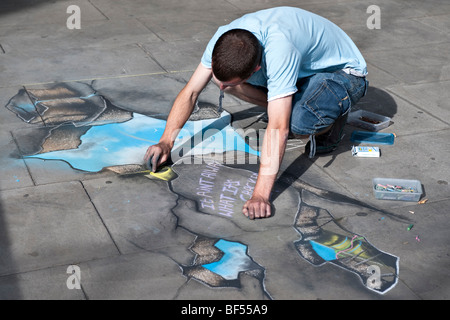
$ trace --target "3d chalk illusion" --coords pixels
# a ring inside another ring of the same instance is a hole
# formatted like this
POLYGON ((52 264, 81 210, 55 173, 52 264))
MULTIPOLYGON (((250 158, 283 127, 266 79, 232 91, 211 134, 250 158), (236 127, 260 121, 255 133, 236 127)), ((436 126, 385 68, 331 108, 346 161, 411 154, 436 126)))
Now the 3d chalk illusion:
POLYGON ((302 203, 295 222, 294 227, 302 236, 301 240, 297 241, 295 245, 301 256, 314 265, 318 266, 329 262, 357 274, 366 287, 378 293, 385 293, 394 287, 398 279, 398 258, 375 248, 363 237, 345 230, 337 224, 335 219, 327 210, 302 203))
POLYGON ((247 254, 247 246, 241 243, 229 241, 222 239, 216 240, 205 238, 198 238, 190 249, 197 255, 193 264, 189 266, 183 266, 183 272, 187 277, 196 279, 213 287, 240 287, 239 276, 241 272, 247 273, 259 279, 262 284, 264 277, 264 269, 251 259, 247 254))
MULTIPOLYGON (((50 89, 21 90, 10 102, 7 107, 26 122, 36 124, 42 123, 47 127, 52 127, 52 131, 56 130, 69 132, 73 132, 73 127, 90 127, 77 137, 80 141, 64 146, 60 149, 41 150, 34 155, 25 155, 25 158, 37 158, 47 160, 64 160, 76 169, 91 172, 97 172, 106 167, 134 164, 140 165, 148 147, 158 142, 163 133, 166 121, 139 114, 122 110, 112 105, 107 99, 91 90, 89 86, 78 84, 74 87, 65 84, 55 86, 50 89)), ((188 121, 179 133, 175 141, 174 150, 178 150, 178 157, 214 153, 221 153, 232 150, 237 150, 258 155, 230 125, 231 117, 229 113, 223 111, 218 118, 193 121, 188 121)), ((51 133, 46 139, 51 139, 51 133)))
MULTIPOLYGON (((58 160, 67 162, 72 168, 88 172, 97 172, 109 167, 133 165, 141 166, 144 154, 149 145, 156 144, 165 129, 165 121, 124 110, 113 105, 108 99, 94 91, 91 86, 80 83, 57 84, 45 89, 22 89, 11 99, 6 107, 27 123, 48 130, 43 140, 36 141, 31 153, 22 155, 26 159, 58 160)), ((374 248, 364 237, 345 230, 335 220, 329 212, 321 208, 310 206, 300 200, 300 206, 292 212, 293 228, 302 236, 294 243, 298 253, 308 262, 317 266, 330 263, 357 274, 368 289, 378 293, 385 293, 394 287, 398 278, 398 258, 374 248)), ((233 219, 241 214, 241 207, 251 196, 257 177, 255 173, 245 170, 237 171, 210 160, 197 166, 173 167, 167 167, 158 175, 146 174, 151 178, 158 178, 169 183, 172 192, 196 202, 198 211, 215 219, 233 219), (190 181, 198 184, 196 188, 185 188, 185 183, 190 181), (226 170, 217 181, 218 170, 226 170)), ((265 270, 248 255, 248 248, 244 243, 230 241, 208 234, 203 234, 201 230, 193 230, 199 236, 190 249, 196 255, 192 265, 182 266, 184 275, 213 287, 240 287, 239 274, 246 273, 258 279, 264 289, 265 270)), ((188 122, 176 139, 175 147, 180 158, 236 150, 258 156, 258 151, 253 150, 230 125, 231 116, 223 110, 219 117, 188 122)), ((183 220, 194 225, 193 221, 183 220)))

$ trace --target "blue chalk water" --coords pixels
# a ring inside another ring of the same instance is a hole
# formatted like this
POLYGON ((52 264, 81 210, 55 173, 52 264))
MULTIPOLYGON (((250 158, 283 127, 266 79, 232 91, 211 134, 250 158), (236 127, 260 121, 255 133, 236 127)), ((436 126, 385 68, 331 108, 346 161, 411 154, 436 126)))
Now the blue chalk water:
POLYGON ((224 252, 223 258, 218 261, 209 264, 201 265, 205 268, 219 275, 228 280, 237 279, 240 272, 250 270, 250 268, 253 264, 253 262, 247 254, 247 246, 237 242, 232 242, 225 240, 221 239, 214 245, 219 249, 224 252))
MULTIPOLYGON (((166 125, 166 121, 135 113, 131 120, 121 123, 111 123, 92 126, 81 138, 81 143, 78 148, 74 149, 55 151, 28 156, 24 158, 35 158, 47 160, 62 160, 68 162, 73 168, 90 172, 97 172, 106 167, 133 164, 142 164, 144 156, 148 147, 157 143, 163 134, 166 125)), ((188 121, 177 136, 175 142, 174 149, 181 149, 183 156, 192 155, 200 155, 212 153, 221 153, 234 150, 246 152, 258 156, 259 152, 253 150, 237 132, 230 125, 231 118, 230 114, 224 111, 219 118, 194 121, 188 121)))

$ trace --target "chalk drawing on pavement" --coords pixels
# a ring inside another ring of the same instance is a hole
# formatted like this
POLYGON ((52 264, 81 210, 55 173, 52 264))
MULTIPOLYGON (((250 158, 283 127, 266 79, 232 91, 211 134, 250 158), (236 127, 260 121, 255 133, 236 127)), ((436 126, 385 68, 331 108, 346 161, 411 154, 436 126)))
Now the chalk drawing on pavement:
POLYGON ((240 288, 241 284, 239 278, 240 273, 245 273, 259 279, 262 285, 264 277, 264 269, 254 261, 247 253, 247 246, 241 243, 221 239, 197 238, 194 244, 189 249, 196 254, 193 265, 183 266, 183 274, 189 278, 193 278, 206 284, 212 287, 235 287, 240 288))
MULTIPOLYGON (((241 287, 239 275, 246 274, 258 279, 265 294, 270 297, 265 290, 265 269, 253 260, 248 253, 248 246, 242 242, 225 240, 224 234, 232 230, 237 234, 247 231, 257 231, 262 224, 250 225, 242 216, 241 207, 251 196, 258 176, 254 172, 232 168, 214 161, 203 161, 196 165, 175 165, 162 168, 156 174, 142 169, 143 156, 149 145, 157 143, 165 128, 166 121, 116 107, 105 97, 96 92, 88 84, 72 83, 68 84, 58 84, 46 89, 22 89, 11 99, 6 107, 26 123, 48 131, 43 139, 30 137, 36 145, 33 151, 25 154, 24 159, 35 159, 65 161, 74 169, 90 172, 98 172, 106 168, 135 165, 139 174, 150 179, 159 179, 167 182, 171 192, 196 203, 196 207, 189 211, 172 211, 177 217, 177 223, 197 237, 190 250, 196 254, 192 264, 182 266, 183 274, 190 279, 195 279, 211 287, 241 287), (200 220, 208 224, 207 228, 199 224, 200 220)), ((327 210, 309 205, 301 200, 301 195, 294 200, 285 194, 301 194, 305 188, 324 197, 330 193, 301 183, 293 184, 282 193, 284 197, 281 202, 288 202, 292 212, 279 213, 270 219, 275 222, 281 219, 283 225, 292 225, 301 238, 294 243, 297 254, 313 265, 320 266, 326 263, 333 264, 358 275, 364 285, 374 292, 382 294, 395 287, 398 277, 398 258, 375 248, 363 236, 348 231, 341 227, 327 210)), ((176 138, 175 148, 180 160, 208 154, 223 153, 231 150, 258 155, 231 126, 231 116, 224 110, 218 117, 188 121, 176 138)))
POLYGON ((295 221, 294 227, 302 236, 301 240, 295 242, 295 246, 302 257, 312 264, 318 266, 322 265, 326 263, 331 263, 358 275, 365 286, 369 289, 382 294, 386 293, 396 285, 398 278, 398 265, 399 259, 392 255, 381 251, 368 242, 363 236, 355 234, 344 229, 338 224, 333 216, 325 209, 308 205, 302 202, 295 221), (374 269, 378 270, 374 275, 374 269))
MULTIPOLYGON (((89 172, 98 172, 107 167, 127 165, 141 165, 146 151, 148 147, 157 143, 163 134, 167 121, 136 113, 130 113, 114 106, 104 97, 97 94, 89 85, 75 84, 57 84, 49 89, 23 89, 8 103, 7 108, 15 113, 23 120, 28 123, 44 125, 51 128, 50 133, 46 140, 50 139, 52 133, 57 126, 61 130, 68 130, 71 126, 78 127, 90 127, 81 134, 78 142, 70 144, 69 148, 62 147, 48 151, 40 150, 36 154, 24 155, 24 159, 60 160, 69 163, 72 168, 89 172)), ((214 153, 221 153, 232 150, 242 151, 258 156, 259 152, 251 148, 231 126, 231 115, 224 110, 218 118, 213 118, 187 122, 175 139, 174 149, 177 153, 171 155, 176 160, 181 157, 214 153)), ((45 144, 44 140, 41 145, 45 144)))

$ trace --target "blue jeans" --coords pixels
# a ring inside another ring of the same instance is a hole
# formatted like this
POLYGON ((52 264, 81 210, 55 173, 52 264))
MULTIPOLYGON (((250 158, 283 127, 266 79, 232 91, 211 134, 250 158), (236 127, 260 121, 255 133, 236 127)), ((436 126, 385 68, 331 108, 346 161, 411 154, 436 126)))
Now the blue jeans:
POLYGON ((297 85, 298 90, 293 97, 293 109, 292 107, 290 130, 297 135, 306 135, 313 136, 327 128, 331 125, 341 116, 349 112, 351 106, 357 103, 367 92, 368 82, 365 77, 359 77, 348 74, 341 70, 331 73, 319 73, 307 78, 300 79, 297 85))

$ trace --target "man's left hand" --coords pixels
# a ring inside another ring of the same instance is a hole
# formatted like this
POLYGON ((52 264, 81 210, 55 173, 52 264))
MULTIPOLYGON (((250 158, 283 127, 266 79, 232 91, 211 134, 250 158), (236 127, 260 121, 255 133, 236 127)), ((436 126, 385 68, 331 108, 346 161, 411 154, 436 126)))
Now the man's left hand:
POLYGON ((257 197, 253 197, 245 203, 243 207, 243 214, 250 219, 252 219, 267 218, 271 216, 271 206, 270 202, 262 198, 257 197))

